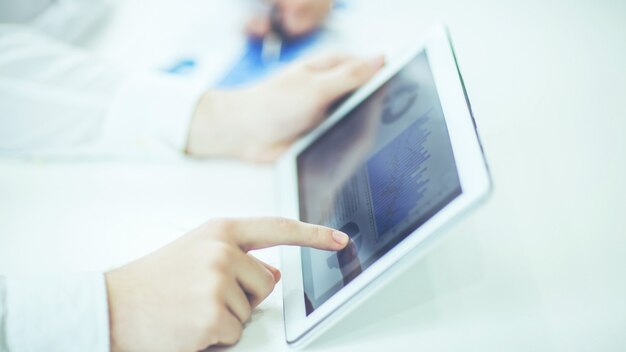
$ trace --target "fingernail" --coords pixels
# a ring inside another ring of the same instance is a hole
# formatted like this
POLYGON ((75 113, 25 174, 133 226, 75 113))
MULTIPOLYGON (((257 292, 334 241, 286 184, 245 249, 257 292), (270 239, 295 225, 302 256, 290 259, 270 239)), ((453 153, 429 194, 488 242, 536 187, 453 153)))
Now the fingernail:
POLYGON ((277 270, 277 269, 270 268, 266 268, 270 273, 274 279, 275 283, 277 283, 278 282, 280 278, 280 274, 277 270))
POLYGON ((340 231, 335 231, 337 230, 333 231, 332 236, 335 241, 336 242, 341 245, 346 245, 349 240, 349 236, 346 234, 340 231))
POLYGON ((280 280, 281 274, 279 270, 274 268, 273 267, 272 273, 274 277, 276 283, 280 280))
POLYGON ((277 284, 280 281, 281 277, 282 276, 280 271, 278 270, 274 273, 275 281, 277 284))

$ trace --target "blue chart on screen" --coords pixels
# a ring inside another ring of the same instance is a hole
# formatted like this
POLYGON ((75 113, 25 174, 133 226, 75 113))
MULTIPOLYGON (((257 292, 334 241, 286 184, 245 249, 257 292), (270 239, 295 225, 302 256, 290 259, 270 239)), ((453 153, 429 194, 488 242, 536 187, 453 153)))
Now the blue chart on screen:
POLYGON ((367 163, 367 170, 369 178, 374 214, 378 236, 382 236, 408 216, 410 211, 415 208, 423 197, 429 181, 425 176, 426 167, 425 162, 430 156, 424 145, 429 133, 423 126, 428 119, 428 115, 424 115, 374 155, 367 163))

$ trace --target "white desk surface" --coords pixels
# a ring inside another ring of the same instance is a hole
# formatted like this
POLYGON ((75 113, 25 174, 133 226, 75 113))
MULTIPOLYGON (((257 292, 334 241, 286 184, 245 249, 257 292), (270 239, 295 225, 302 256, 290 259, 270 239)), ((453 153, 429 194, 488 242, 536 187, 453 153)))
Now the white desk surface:
MULTIPOLYGON (((353 1, 346 11, 354 12, 336 25, 356 50, 391 52, 436 21, 448 23, 495 181, 495 191, 487 204, 451 228, 445 240, 409 271, 309 348, 316 351, 362 350, 488 351, 618 351, 626 348, 626 143, 626 1, 433 1, 353 1)), ((105 270, 151 251, 211 216, 272 215, 274 190, 270 168, 223 161, 171 161, 135 163, 28 164, 0 162, 0 267, 3 273, 43 273, 53 271, 105 270)), ((111 20, 111 27, 92 42, 98 52, 131 64, 154 65, 149 54, 169 50, 176 45, 212 49, 217 63, 205 73, 215 75, 228 60, 216 54, 238 47, 235 21, 227 1, 192 0, 186 7, 173 0, 127 0, 111 20), (206 43, 221 40, 218 50, 206 43), (230 14, 215 17, 216 8, 230 14), (218 23, 228 29, 215 33, 218 23), (187 24, 192 32, 181 30, 187 24)), ((256 313, 235 350, 284 351, 280 286, 256 313)), ((275 250, 259 254, 271 263, 278 263, 275 250)))

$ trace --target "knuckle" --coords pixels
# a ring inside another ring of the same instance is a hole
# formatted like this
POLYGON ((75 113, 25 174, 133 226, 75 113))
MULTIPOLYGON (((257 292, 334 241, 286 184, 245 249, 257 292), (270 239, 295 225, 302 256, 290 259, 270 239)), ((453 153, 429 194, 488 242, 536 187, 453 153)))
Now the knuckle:
POLYGON ((233 344, 237 342, 241 337, 242 336, 243 326, 240 324, 233 324, 233 325, 227 328, 223 328, 222 330, 221 337, 221 342, 225 344, 233 344))
POLYGON ((206 347, 224 342, 222 340, 222 336, 224 328, 224 323, 229 318, 227 310, 223 304, 222 304, 215 301, 207 306, 207 310, 194 316, 198 317, 192 320, 193 328, 197 330, 198 341, 196 342, 197 350, 202 350, 206 347))
POLYGON ((206 225, 214 235, 219 237, 223 236, 227 236, 232 230, 233 224, 233 220, 226 218, 215 218, 208 221, 206 225))
POLYGON ((226 260, 218 258, 213 258, 209 264, 209 268, 207 268, 207 272, 213 277, 211 283, 213 286, 213 290, 223 287, 227 286, 227 278, 232 277, 232 271, 231 267, 226 260))
POLYGON ((209 295, 218 305, 224 303, 226 298, 225 293, 226 289, 230 286, 232 279, 226 275, 218 274, 212 281, 212 283, 209 289, 209 295))
POLYGON ((366 71, 366 67, 363 63, 359 62, 356 62, 348 66, 347 71, 348 76, 352 77, 353 78, 358 78, 362 77, 365 73, 366 71))
POLYGON ((195 342, 193 342, 194 350, 200 351, 218 343, 217 337, 215 333, 205 329, 203 330, 199 330, 196 336, 195 342))
POLYGON ((215 332, 219 329, 222 322, 224 318, 224 307, 222 304, 214 303, 209 311, 204 314, 206 316, 206 320, 204 324, 203 328, 209 331, 215 332))
POLYGON ((214 231, 219 232, 228 232, 232 225, 232 220, 227 218, 217 218, 209 220, 209 224, 214 231))
POLYGON ((227 242, 232 236, 230 235, 232 230, 233 224, 233 220, 225 218, 215 218, 209 220, 205 222, 200 226, 196 232, 202 240, 199 242, 204 244, 204 246, 210 246, 217 242, 227 242))
POLYGON ((214 267, 220 271, 228 271, 232 263, 233 259, 235 255, 235 250, 229 245, 225 243, 218 242, 213 244, 213 247, 211 251, 210 259, 214 267))
POLYGON ((229 317, 229 313, 230 314, 227 309, 224 305, 220 305, 219 307, 220 308, 216 310, 215 318, 218 323, 226 321, 229 317))
POLYGON ((252 313, 252 308, 249 303, 248 303, 244 305, 245 307, 245 311, 244 309, 243 315, 244 321, 248 321, 251 317, 252 313))
POLYGON ((209 260, 210 269, 215 270, 219 271, 217 272, 222 272, 225 267, 228 260, 228 256, 224 251, 218 250, 213 250, 209 255, 208 262, 209 260))
POLYGON ((263 296, 266 297, 274 289, 275 283, 274 276, 268 271, 266 269, 263 275, 261 283, 262 283, 263 296))
POLYGON ((326 106, 329 102, 331 100, 334 98, 329 90, 322 87, 324 82, 322 80, 312 91, 312 93, 310 97, 316 106, 326 106))

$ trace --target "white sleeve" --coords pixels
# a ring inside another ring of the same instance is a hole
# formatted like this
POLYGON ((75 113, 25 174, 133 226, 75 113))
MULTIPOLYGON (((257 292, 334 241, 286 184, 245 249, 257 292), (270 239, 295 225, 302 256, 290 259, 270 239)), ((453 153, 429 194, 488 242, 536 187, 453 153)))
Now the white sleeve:
POLYGON ((47 35, 70 43, 80 42, 86 34, 90 33, 91 29, 98 25, 98 20, 106 16, 111 10, 110 6, 111 0, 19 0, 19 2, 25 2, 38 3, 47 2, 45 9, 25 22, 30 26, 38 29, 42 31, 47 35))
POLYGON ((0 351, 57 351, 71 352, 78 351, 109 352, 110 346, 108 308, 105 280, 103 274, 82 274, 84 275, 31 278, 0 277, 0 351))
POLYGON ((0 0, 0 22, 26 24, 43 32, 48 36, 56 38, 66 42, 80 42, 85 35, 89 35, 91 29, 96 28, 98 21, 110 12, 112 0, 0 0))
POLYGON ((9 156, 43 158, 67 158, 121 155, 144 155, 168 153, 175 154, 184 150, 189 124, 198 99, 204 90, 204 85, 185 79, 155 72, 133 73, 123 70, 108 62, 78 49, 45 37, 37 32, 22 26, 0 24, 0 156, 9 156))

